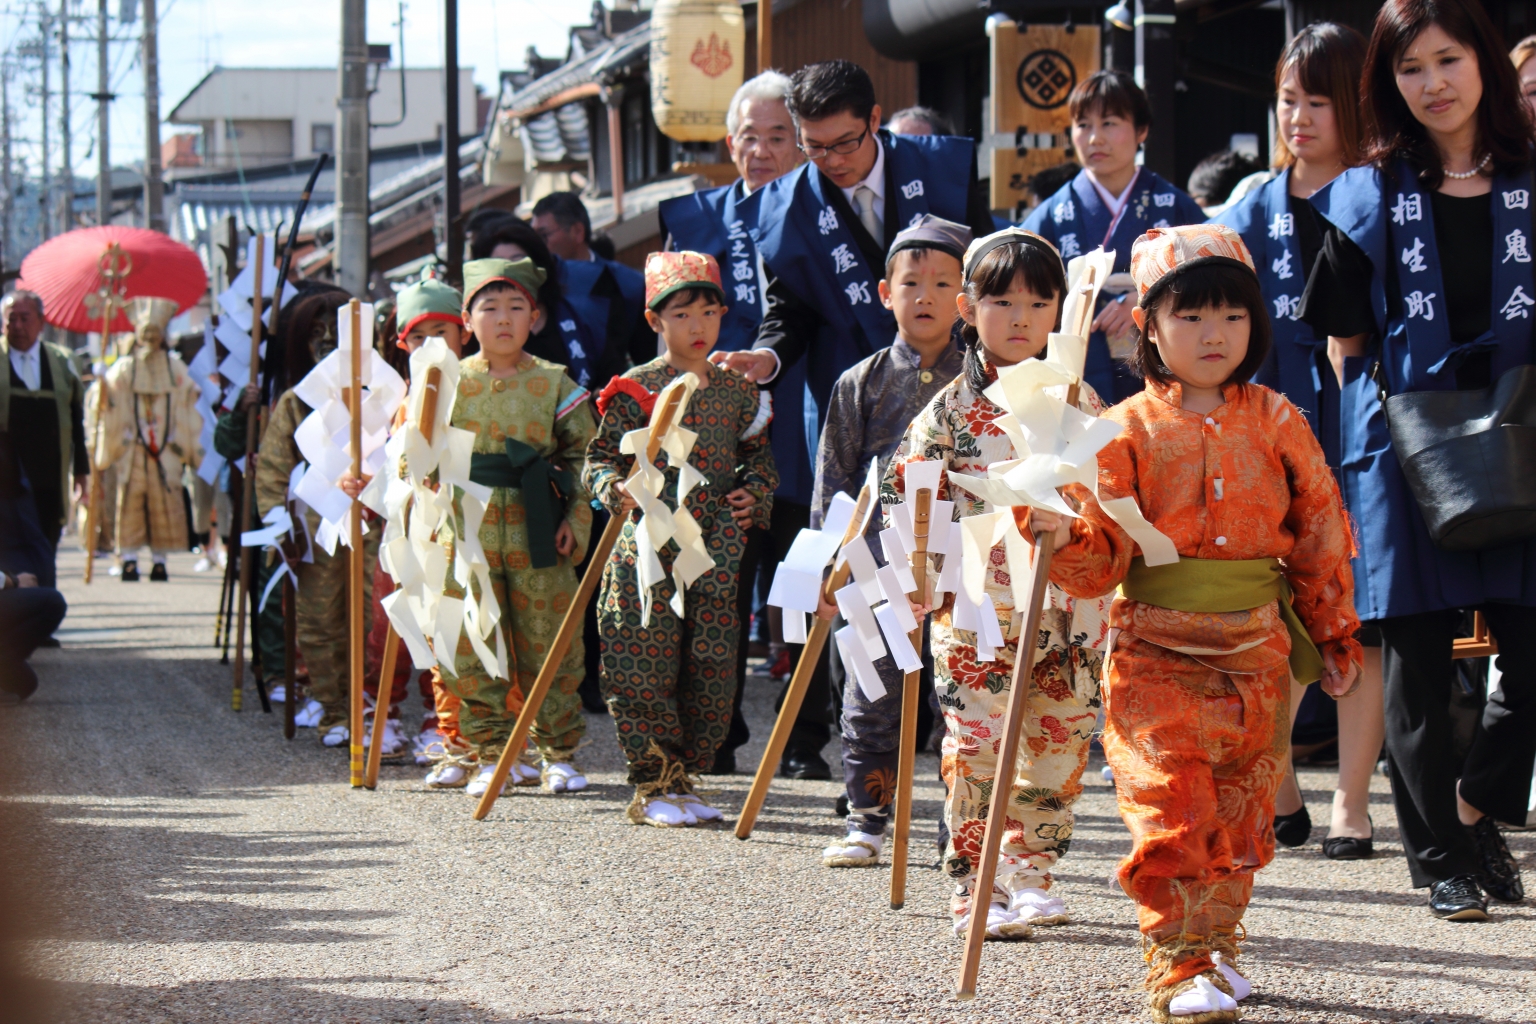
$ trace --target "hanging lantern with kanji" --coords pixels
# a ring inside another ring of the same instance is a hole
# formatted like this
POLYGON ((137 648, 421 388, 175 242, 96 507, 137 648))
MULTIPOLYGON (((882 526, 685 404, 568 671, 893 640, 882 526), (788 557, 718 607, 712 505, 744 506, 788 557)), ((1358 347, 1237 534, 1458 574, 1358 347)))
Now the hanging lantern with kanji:
POLYGON ((650 68, 653 116, 659 130, 674 140, 685 142, 714 142, 726 136, 726 117, 732 97, 743 81, 744 21, 739 4, 731 0, 657 0, 651 15, 650 68))

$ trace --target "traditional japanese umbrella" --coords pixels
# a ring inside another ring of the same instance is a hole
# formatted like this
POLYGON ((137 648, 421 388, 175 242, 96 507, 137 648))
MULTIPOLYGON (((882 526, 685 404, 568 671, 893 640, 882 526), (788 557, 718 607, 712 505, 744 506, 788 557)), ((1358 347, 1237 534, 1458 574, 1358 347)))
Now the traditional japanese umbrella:
MULTIPOLYGON (((47 321, 57 327, 82 333, 102 331, 104 310, 99 293, 103 286, 103 257, 113 245, 120 255, 115 258, 119 301, 143 295, 173 299, 181 312, 198 302, 207 288, 207 278, 200 259, 193 250, 164 234, 143 228, 110 225, 77 229, 51 239, 32 251, 22 262, 19 286, 41 296, 47 321)), ((115 304, 107 328, 108 333, 132 331, 121 302, 115 304)))

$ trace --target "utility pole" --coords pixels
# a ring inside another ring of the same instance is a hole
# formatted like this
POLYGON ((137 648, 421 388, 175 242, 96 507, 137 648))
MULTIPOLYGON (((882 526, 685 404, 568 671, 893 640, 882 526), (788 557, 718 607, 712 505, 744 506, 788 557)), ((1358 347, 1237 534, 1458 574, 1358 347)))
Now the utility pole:
POLYGON ((111 196, 109 122, 110 100, 109 88, 107 0, 98 0, 97 20, 98 24, 97 55, 98 63, 97 90, 93 97, 97 102, 97 154, 96 221, 98 225, 107 225, 111 219, 111 196))
POLYGON ((59 204, 59 223, 62 231, 67 232, 73 228, 73 204, 75 188, 75 178, 72 160, 71 117, 71 75, 69 45, 69 0, 59 0, 61 101, 60 124, 63 188, 59 204))
POLYGON ((144 181, 144 195, 146 224, 150 229, 163 232, 167 229, 163 206, 163 183, 161 173, 161 159, 157 42, 157 17, 156 0, 143 0, 143 18, 142 54, 145 80, 146 153, 144 181))
POLYGON ((51 198, 52 186, 50 175, 50 144, 49 129, 50 111, 49 44, 50 20, 47 7, 39 1, 41 92, 41 177, 39 201, 41 216, 41 232, 44 241, 52 236, 51 198))
POLYGON ((339 68, 339 122, 336 172, 337 184, 337 229, 335 243, 335 280, 342 289, 360 298, 367 298, 369 263, 369 179, 368 156, 369 145, 366 24, 366 0, 341 0, 341 42, 339 68))
POLYGON ((448 280, 457 286, 462 280, 463 241, 460 220, 460 171, 459 154, 460 146, 457 0, 443 0, 445 16, 444 40, 445 44, 444 62, 446 107, 443 136, 444 158, 444 234, 446 250, 448 280))

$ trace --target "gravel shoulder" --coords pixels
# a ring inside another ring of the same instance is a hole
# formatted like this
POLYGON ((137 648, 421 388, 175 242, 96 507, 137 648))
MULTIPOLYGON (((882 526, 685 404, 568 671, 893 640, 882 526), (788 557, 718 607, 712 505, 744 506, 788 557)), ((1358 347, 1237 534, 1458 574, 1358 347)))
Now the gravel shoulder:
MULTIPOLYGON (((687 831, 631 827, 621 815, 630 798, 609 718, 589 715, 589 791, 571 798, 518 789, 479 824, 464 793, 424 791, 418 767, 384 767, 376 793, 349 788, 345 753, 323 749, 310 730, 285 743, 278 715, 264 715, 248 685, 243 713, 230 712, 230 672, 210 645, 219 579, 191 574, 192 557, 172 557, 170 583, 79 582, 80 555, 61 555, 61 586, 71 603, 58 650, 38 652, 39 694, 20 707, 0 709, 0 731, 10 768, 0 809, 0 853, 9 869, 0 889, 22 936, 9 947, 46 995, 46 1021, 437 1022, 1144 1021, 1133 904, 1105 881, 1129 844, 1109 787, 1091 767, 1071 849, 1056 879, 1077 921, 1020 944, 987 944, 978 1000, 960 1004, 949 993, 961 946, 947 930, 948 885, 936 872, 914 867, 904 911, 887 909, 888 869, 824 870, 818 850, 841 832, 833 783, 776 781, 753 839, 737 842, 728 825, 687 831)), ((1244 963, 1257 986, 1244 1020, 1272 1022, 1536 1022, 1536 905, 1498 906, 1488 925, 1437 923, 1407 880, 1385 778, 1372 787, 1378 858, 1349 864, 1326 861, 1316 844, 1281 854, 1258 878, 1244 963)), ((934 756, 919 758, 914 861, 927 864, 942 795, 934 756)), ((771 724, 773 687, 759 678, 749 683, 747 714, 756 736, 739 763, 754 767, 771 724)), ((1332 776, 1306 770, 1301 780, 1314 821, 1327 822, 1332 776)), ((745 799, 749 775, 705 780, 730 820, 745 799)), ((1508 836, 1527 870, 1536 865, 1536 834, 1508 836)))

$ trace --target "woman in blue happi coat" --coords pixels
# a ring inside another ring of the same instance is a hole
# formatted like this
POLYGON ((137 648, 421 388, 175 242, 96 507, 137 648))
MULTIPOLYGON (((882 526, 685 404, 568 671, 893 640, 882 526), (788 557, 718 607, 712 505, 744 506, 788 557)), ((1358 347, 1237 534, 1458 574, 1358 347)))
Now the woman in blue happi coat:
MULTIPOLYGON (((1282 392, 1305 413, 1335 474, 1339 467, 1339 388, 1327 361, 1326 340, 1298 316, 1305 285, 1322 243, 1321 229, 1307 199, 1360 159, 1360 120, 1355 99, 1367 41, 1351 27, 1319 22, 1300 31, 1285 48, 1276 67, 1276 169, 1269 180, 1215 218, 1240 232, 1252 253, 1273 324, 1274 346, 1254 381, 1282 392)), ((1380 638, 1375 629, 1362 630, 1366 661, 1359 692, 1337 703, 1339 775, 1324 854, 1332 859, 1362 859, 1372 856, 1372 826, 1369 816, 1369 788, 1384 737, 1380 638)), ((1292 772, 1276 797, 1276 841, 1292 847, 1307 843, 1312 824, 1292 772)), ((1304 701, 1331 703, 1321 690, 1295 688, 1292 695, 1292 723, 1304 701)))
POLYGON ((1143 389, 1142 378, 1129 370, 1126 362, 1135 349, 1136 330, 1130 312, 1135 305, 1129 274, 1131 247, 1146 230, 1204 222, 1207 216, 1192 198, 1149 169, 1138 166, 1135 159, 1151 128, 1151 109, 1146 96, 1129 74, 1118 71, 1099 71, 1077 84, 1067 100, 1072 121, 1071 138, 1081 170, 1070 182, 1040 204, 1025 220, 1023 227, 1052 241, 1065 261, 1102 246, 1115 252, 1114 273, 1102 293, 1083 376, 1098 394, 1115 403, 1143 389))
POLYGON ((1485 894, 1511 903, 1523 897, 1522 881, 1495 822, 1524 823, 1536 750, 1536 540, 1480 551, 1445 551, 1434 544, 1395 453, 1383 410, 1382 393, 1486 389, 1508 371, 1533 362, 1532 125, 1512 68, 1483 9, 1475 0, 1388 0, 1378 12, 1362 78, 1361 100, 1367 165, 1346 171, 1311 199, 1325 223, 1322 248, 1310 275, 1300 314, 1327 343, 1330 366, 1340 384, 1340 462, 1344 497, 1359 529, 1354 583, 1360 619, 1378 626, 1383 646, 1387 747, 1395 806, 1414 886, 1430 888, 1430 908, 1438 918, 1486 920, 1485 894), (1501 682, 1484 709, 1465 760, 1457 756, 1449 707, 1454 677, 1451 642, 1467 609, 1481 610, 1498 645, 1501 682))

